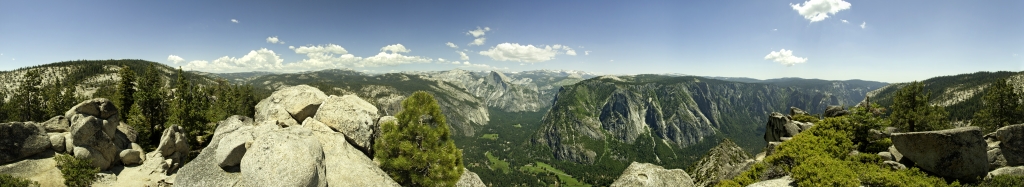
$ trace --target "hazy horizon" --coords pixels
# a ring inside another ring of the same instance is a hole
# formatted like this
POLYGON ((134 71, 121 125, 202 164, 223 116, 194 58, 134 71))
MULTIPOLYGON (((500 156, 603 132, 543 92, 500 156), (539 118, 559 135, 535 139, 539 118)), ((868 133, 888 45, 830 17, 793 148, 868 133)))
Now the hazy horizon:
POLYGON ((764 79, 791 77, 831 80, 857 79, 895 83, 981 71, 1022 71, 1024 65, 1024 3, 1019 1, 955 2, 913 1, 888 2, 828 0, 742 2, 626 2, 614 1, 420 2, 375 1, 371 2, 216 2, 194 1, 157 2, 3 1, 0 13, 0 70, 78 59, 141 59, 197 71, 216 73, 261 71, 290 72, 345 68, 366 72, 465 70, 497 70, 514 72, 534 70, 574 70, 604 74, 677 74, 764 79))

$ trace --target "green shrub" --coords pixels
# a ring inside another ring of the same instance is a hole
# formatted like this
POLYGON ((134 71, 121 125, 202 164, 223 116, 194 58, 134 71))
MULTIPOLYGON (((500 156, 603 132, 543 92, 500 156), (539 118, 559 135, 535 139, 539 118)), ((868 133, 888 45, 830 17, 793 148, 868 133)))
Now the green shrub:
POLYGON ((822 156, 809 157, 802 163, 792 169, 792 176, 799 186, 859 186, 860 184, 857 174, 849 167, 851 163, 844 161, 822 156))
POLYGON ((1003 176, 996 176, 991 179, 992 180, 987 180, 983 182, 978 185, 980 187, 987 187, 991 186, 992 187, 1015 186, 1024 186, 1024 176, 1001 175, 1003 176))
POLYGON ((888 147, 892 146, 892 142, 890 138, 885 138, 880 140, 872 142, 867 143, 866 146, 860 146, 863 147, 861 151, 864 152, 875 153, 888 151, 888 147))
POLYGON ((381 162, 381 169, 388 173, 395 181, 404 186, 453 186, 459 179, 463 171, 462 151, 455 146, 445 117, 441 112, 437 103, 433 96, 423 91, 418 91, 401 103, 404 110, 396 115, 396 120, 381 125, 382 136, 376 140, 374 147, 376 151, 375 158, 381 162))
POLYGON ((937 187, 950 186, 961 186, 957 181, 949 185, 944 179, 938 177, 930 176, 916 168, 912 168, 903 170, 894 170, 890 169, 885 166, 859 163, 852 166, 860 176, 862 183, 866 186, 890 186, 894 187, 901 186, 933 186, 937 187))
POLYGON ((0 186, 7 187, 19 187, 40 186, 37 182, 22 178, 12 176, 8 174, 0 174, 0 186))
POLYGON ((803 122, 817 123, 819 120, 817 117, 809 115, 803 114, 799 114, 797 115, 792 117, 792 120, 803 122))
POLYGON ((64 154, 59 154, 54 157, 56 161, 56 166, 60 171, 65 180, 64 185, 71 187, 83 187, 90 186, 96 178, 96 174, 99 172, 99 168, 93 167, 90 160, 76 158, 72 156, 64 154))

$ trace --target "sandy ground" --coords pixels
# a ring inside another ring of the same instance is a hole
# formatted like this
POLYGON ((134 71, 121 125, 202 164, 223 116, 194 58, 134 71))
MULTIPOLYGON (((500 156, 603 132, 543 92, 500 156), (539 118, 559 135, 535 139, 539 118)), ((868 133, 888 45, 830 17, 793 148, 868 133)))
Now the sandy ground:
MULTIPOLYGON (((168 186, 167 183, 173 184, 176 175, 166 176, 159 172, 160 163, 163 159, 153 153, 147 154, 147 161, 140 165, 128 166, 114 165, 106 171, 100 171, 99 176, 92 186, 99 187, 114 186, 119 187, 123 186, 142 187, 168 186)), ((53 158, 55 154, 52 149, 17 162, 7 164, 0 166, 0 173, 28 179, 38 182, 42 187, 64 187, 64 179, 60 172, 56 167, 56 162, 53 158)))
POLYGON ((56 167, 56 161, 52 158, 55 154, 51 149, 49 151, 35 155, 20 161, 0 166, 0 173, 13 175, 11 176, 26 178, 38 182, 41 186, 48 187, 52 186, 57 187, 64 187, 64 180, 60 172, 56 167))

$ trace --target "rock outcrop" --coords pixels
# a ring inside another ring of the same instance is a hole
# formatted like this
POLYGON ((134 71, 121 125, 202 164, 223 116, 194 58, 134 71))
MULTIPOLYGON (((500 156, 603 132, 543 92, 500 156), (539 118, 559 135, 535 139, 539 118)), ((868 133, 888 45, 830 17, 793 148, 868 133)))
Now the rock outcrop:
POLYGON ((50 148, 51 146, 50 138, 43 128, 32 122, 12 122, 10 123, 0 123, 0 164, 16 161, 21 159, 44 151, 50 148))
POLYGON ((1018 166, 1016 167, 1005 167, 993 170, 986 175, 985 180, 987 180, 997 176, 1007 175, 1020 176, 1024 176, 1024 166, 1018 166))
POLYGON ((847 110, 846 110, 841 106, 828 106, 828 107, 823 114, 824 117, 837 117, 847 115, 851 113, 847 110))
POLYGON ((989 166, 986 151, 986 144, 978 127, 962 127, 960 128, 936 131, 915 132, 907 133, 894 133, 891 138, 895 147, 903 155, 904 159, 908 159, 921 169, 935 174, 939 176, 959 179, 963 181, 973 181, 986 175, 989 166))
POLYGON ((374 135, 375 129, 379 129, 376 122, 380 116, 377 113, 377 108, 368 102, 354 95, 340 96, 329 96, 320 106, 317 113, 313 118, 334 130, 344 134, 348 141, 368 155, 372 155, 372 145, 375 137, 374 135))
POLYGON ((686 172, 681 169, 664 169, 663 167, 647 163, 632 162, 626 169, 620 177, 613 182, 611 186, 671 186, 686 187, 695 186, 694 182, 686 172))
POLYGON ((312 117, 317 111, 319 107, 327 97, 323 92, 313 87, 305 85, 299 85, 281 89, 276 91, 267 98, 263 99, 257 104, 255 117, 256 121, 278 120, 285 126, 298 126, 307 118, 312 117))
POLYGON ((998 129, 995 133, 999 141, 999 150, 1002 156, 1005 160, 1007 166, 1017 166, 1024 165, 1024 124, 1018 124, 1003 127, 998 129))
POLYGON ((755 162, 743 149, 726 138, 722 143, 712 149, 694 165, 694 168, 690 175, 693 179, 696 186, 713 186, 722 180, 733 178, 755 162))
MULTIPOLYGON (((400 186, 371 160, 371 156, 359 148, 359 141, 354 141, 348 134, 363 136, 363 146, 372 146, 372 138, 378 131, 377 127, 378 121, 395 120, 392 118, 378 119, 376 115, 377 109, 355 96, 331 97, 318 106, 317 111, 302 121, 301 125, 288 125, 279 120, 269 118, 259 118, 255 121, 246 117, 234 116, 219 122, 209 145, 191 162, 180 169, 177 179, 179 186, 400 186), (356 126, 357 131, 337 132, 338 129, 344 130, 349 129, 348 125, 356 126), (333 127, 319 120, 325 120, 337 126, 333 127)), ((256 106, 257 111, 270 111, 281 106, 265 104, 256 106)), ((320 90, 308 90, 305 92, 317 92, 320 90)), ((290 117, 284 121, 295 120, 290 117)))
POLYGON ((793 121, 790 117, 776 112, 772 112, 768 118, 768 122, 766 126, 764 138, 766 142, 782 142, 784 138, 790 138, 801 132, 810 126, 812 126, 798 121, 793 121))
POLYGON ((467 169, 464 168, 464 171, 459 180, 456 184, 455 186, 458 187, 486 187, 486 186, 479 177, 476 173, 472 172, 467 169))
POLYGON ((762 181, 752 184, 751 184, 746 187, 783 187, 796 186, 796 181, 789 176, 785 176, 780 178, 762 181))
POLYGON ((116 108, 110 100, 102 98, 97 98, 82 102, 68 110, 64 116, 68 118, 70 123, 70 139, 64 140, 70 145, 65 148, 71 150, 67 153, 72 154, 81 159, 90 159, 93 165, 103 170, 107 169, 111 164, 120 162, 119 157, 120 150, 131 148, 127 146, 132 142, 118 141, 118 133, 120 133, 117 128, 120 123, 120 117, 116 108))

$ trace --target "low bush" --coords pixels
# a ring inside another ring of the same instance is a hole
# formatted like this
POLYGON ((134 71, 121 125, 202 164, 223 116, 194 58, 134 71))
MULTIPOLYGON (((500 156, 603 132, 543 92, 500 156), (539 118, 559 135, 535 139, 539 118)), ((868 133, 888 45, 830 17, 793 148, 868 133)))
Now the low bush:
POLYGON ((864 148, 861 149, 862 152, 875 153, 888 151, 888 148, 893 145, 891 139, 887 138, 886 138, 872 142, 867 143, 865 146, 860 146, 864 148))
POLYGON ((0 174, 0 186, 7 187, 21 187, 40 186, 37 182, 22 178, 12 176, 8 174, 0 174))
POLYGON ((815 156, 807 159, 792 169, 792 176, 799 186, 859 186, 860 182, 857 174, 849 167, 852 163, 827 157, 819 156, 815 156))
POLYGON ((799 114, 797 115, 792 117, 792 120, 796 121, 805 122, 816 123, 820 120, 817 117, 805 114, 799 114))
POLYGON ((96 178, 96 174, 99 172, 99 168, 93 167, 90 160, 76 158, 66 154, 59 154, 54 157, 57 163, 56 166, 60 171, 65 180, 64 185, 71 187, 86 187, 91 185, 96 178))
POLYGON ((1024 176, 1001 175, 1003 176, 996 176, 989 180, 983 182, 978 185, 980 187, 992 187, 1015 186, 1024 186, 1024 176))

